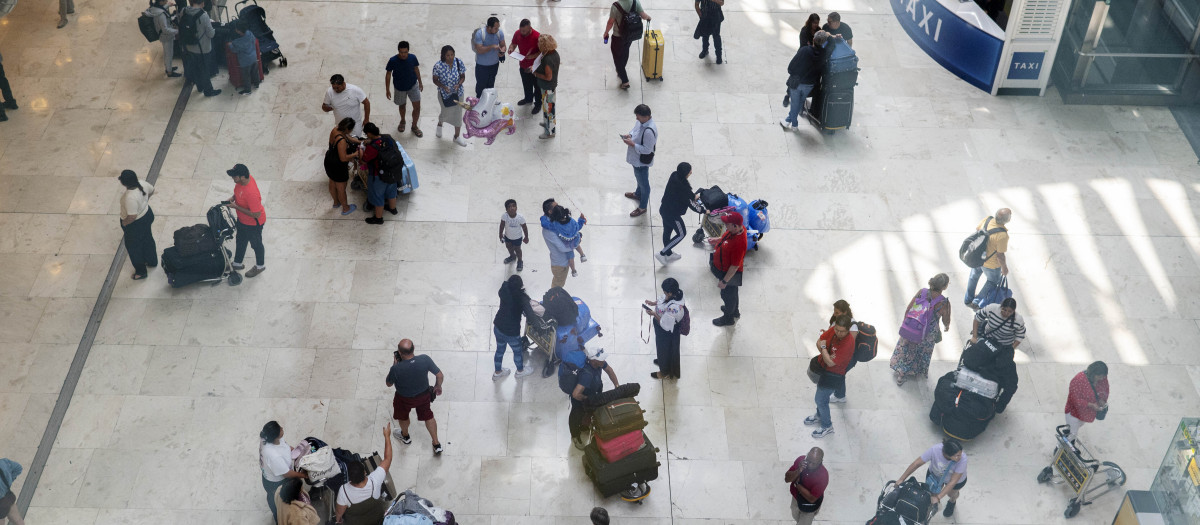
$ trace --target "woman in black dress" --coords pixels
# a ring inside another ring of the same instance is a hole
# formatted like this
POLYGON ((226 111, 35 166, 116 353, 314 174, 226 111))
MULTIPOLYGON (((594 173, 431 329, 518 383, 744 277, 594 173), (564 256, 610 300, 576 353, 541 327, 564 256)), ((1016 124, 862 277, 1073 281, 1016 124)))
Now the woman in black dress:
POLYGON ((330 133, 328 142, 329 146, 324 159, 324 166, 329 182, 329 191, 333 199, 333 208, 342 207, 342 215, 348 215, 357 209, 356 205, 348 203, 346 188, 349 177, 349 161, 359 158, 358 145, 359 141, 350 135, 355 125, 355 121, 351 118, 343 118, 330 133))

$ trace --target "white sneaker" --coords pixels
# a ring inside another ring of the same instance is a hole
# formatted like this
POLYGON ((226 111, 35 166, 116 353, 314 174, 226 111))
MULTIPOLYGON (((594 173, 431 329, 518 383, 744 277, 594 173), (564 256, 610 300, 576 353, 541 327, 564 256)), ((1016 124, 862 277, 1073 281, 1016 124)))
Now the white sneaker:
POLYGON ((806 417, 803 423, 806 425, 811 426, 820 425, 820 420, 819 415, 814 414, 814 415, 806 417))
POLYGON ((532 366, 526 365, 522 370, 518 370, 514 377, 518 378, 522 378, 530 375, 534 373, 534 367, 532 366))
POLYGON ((666 257, 666 262, 671 262, 676 261, 682 258, 681 254, 676 253, 672 253, 666 257))
POLYGON ((442 136, 442 127, 440 123, 435 127, 435 134, 436 138, 441 138, 442 136))
POLYGON ((812 437, 820 439, 834 433, 833 427, 827 427, 816 430, 812 432, 812 437))
POLYGON ((660 262, 661 264, 666 265, 668 262, 668 258, 660 253, 655 253, 654 258, 660 262))
POLYGON ((466 140, 460 136, 460 137, 455 138, 454 141, 457 145, 464 147, 466 147, 468 144, 466 140))
POLYGON ((831 395, 828 403, 835 404, 843 404, 847 402, 847 397, 842 397, 840 398, 835 395, 831 395))
POLYGON ((780 123, 781 127, 786 131, 796 131, 798 128, 798 126, 793 125, 788 122, 786 117, 780 119, 780 123))
POLYGON ((505 368, 501 370, 493 373, 492 377, 493 381, 498 381, 506 376, 511 373, 511 369, 505 368))

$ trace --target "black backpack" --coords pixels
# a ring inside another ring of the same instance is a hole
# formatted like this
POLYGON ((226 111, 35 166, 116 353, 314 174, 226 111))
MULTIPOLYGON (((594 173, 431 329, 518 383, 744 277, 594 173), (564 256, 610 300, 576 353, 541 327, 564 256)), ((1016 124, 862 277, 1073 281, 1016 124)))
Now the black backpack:
POLYGON ((184 11, 180 18, 179 27, 179 33, 182 45, 187 45, 198 46, 200 42, 199 18, 205 13, 201 10, 193 14, 184 11))
POLYGON ((898 484, 893 491, 884 496, 879 503, 884 507, 893 511, 911 523, 925 523, 929 517, 930 497, 930 492, 924 484, 918 481, 913 476, 902 483, 898 484))
POLYGON ((622 38, 628 41, 631 41, 640 39, 644 30, 642 19, 638 13, 637 4, 637 0, 635 0, 631 5, 631 10, 627 12, 620 5, 619 1, 614 2, 613 4, 621 15, 621 17, 617 22, 622 38))
POLYGON ((138 21, 139 29, 148 42, 154 42, 159 41, 160 35, 158 31, 153 17, 144 12, 139 16, 138 21))
POLYGON ((546 316, 556 321, 558 326, 572 326, 576 323, 579 314, 578 310, 578 306, 568 292, 560 287, 555 287, 550 289, 544 294, 543 301, 543 307, 545 308, 546 316))
POLYGON ((380 181, 386 184, 396 184, 402 179, 405 162, 397 142, 389 135, 385 134, 374 140, 371 145, 378 151, 378 170, 377 175, 380 181))
POLYGON ((993 222, 993 217, 989 216, 986 220, 983 228, 973 233, 964 240, 960 248, 959 253, 960 260, 970 268, 979 268, 989 259, 996 253, 988 254, 987 251, 988 240, 991 234, 1008 231, 1003 227, 999 227, 988 229, 988 226, 993 222))

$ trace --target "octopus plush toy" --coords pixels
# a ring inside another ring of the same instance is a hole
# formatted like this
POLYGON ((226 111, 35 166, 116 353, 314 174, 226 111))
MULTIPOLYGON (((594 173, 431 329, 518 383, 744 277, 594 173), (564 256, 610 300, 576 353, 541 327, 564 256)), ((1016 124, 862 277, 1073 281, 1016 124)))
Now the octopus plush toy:
POLYGON ((515 112, 509 104, 503 104, 498 102, 495 88, 484 89, 480 98, 468 97, 465 102, 459 102, 466 110, 463 118, 465 127, 464 136, 468 138, 473 137, 486 137, 486 145, 491 145, 499 133, 507 128, 507 135, 515 134, 515 112))

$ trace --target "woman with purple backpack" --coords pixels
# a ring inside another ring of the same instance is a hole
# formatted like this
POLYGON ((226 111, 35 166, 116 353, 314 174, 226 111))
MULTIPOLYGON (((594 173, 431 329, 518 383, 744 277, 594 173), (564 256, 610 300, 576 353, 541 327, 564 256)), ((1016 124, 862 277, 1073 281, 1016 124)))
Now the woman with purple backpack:
POLYGON ((951 304, 943 294, 949 283, 949 277, 944 273, 939 273, 928 281, 928 288, 924 288, 915 295, 908 305, 899 332, 900 336, 890 362, 896 384, 900 387, 910 376, 927 375, 934 346, 943 339, 937 325, 939 316, 945 331, 948 331, 951 317, 951 304))

